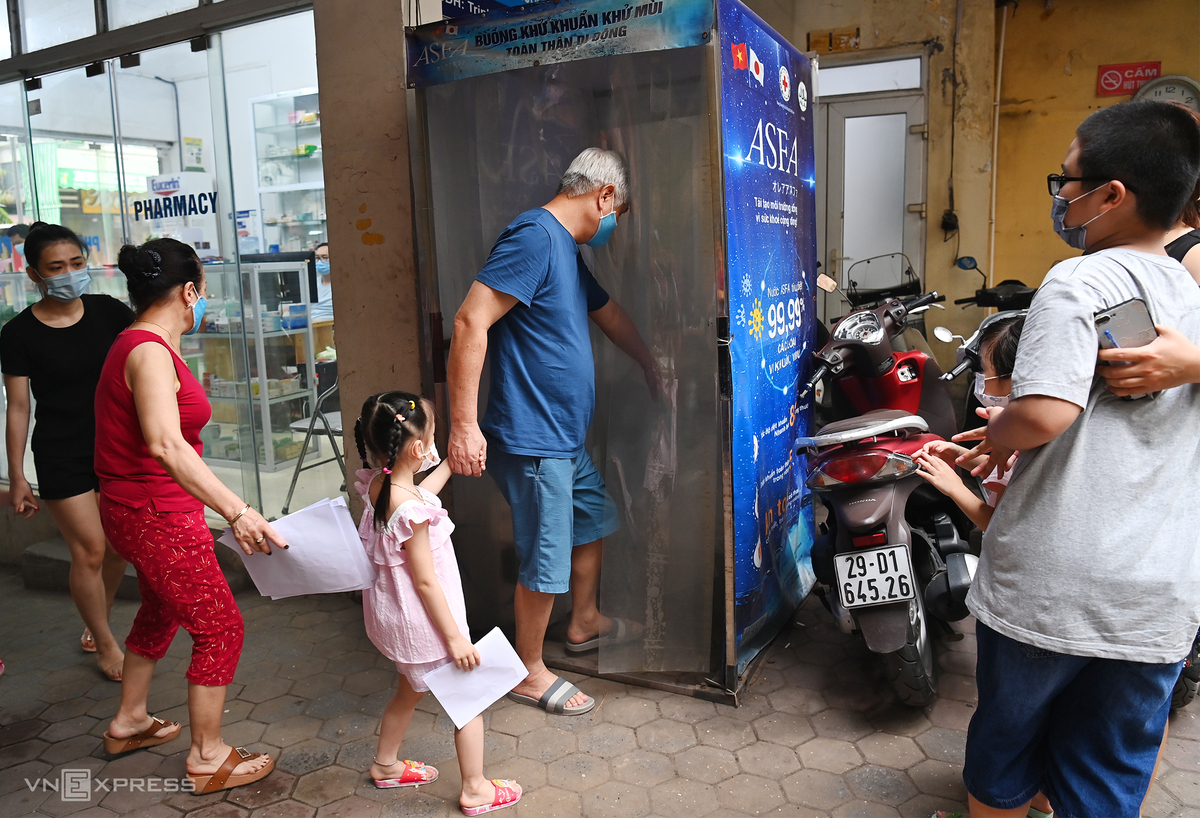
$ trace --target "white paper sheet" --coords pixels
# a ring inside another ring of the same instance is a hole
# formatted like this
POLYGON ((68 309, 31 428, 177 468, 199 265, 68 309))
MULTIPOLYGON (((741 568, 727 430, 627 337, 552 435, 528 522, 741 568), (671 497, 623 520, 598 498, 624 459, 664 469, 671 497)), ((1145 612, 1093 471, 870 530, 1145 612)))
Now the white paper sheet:
POLYGON ((427 673, 423 678, 443 708, 460 729, 493 703, 509 692, 528 675, 528 670, 498 627, 475 643, 481 659, 480 665, 470 671, 461 671, 452 663, 427 673))
POLYGON ((344 497, 326 499, 272 522, 274 528, 290 546, 287 550, 273 548, 271 555, 256 552, 247 557, 236 542, 229 528, 217 539, 240 555, 260 594, 276 599, 306 594, 335 593, 370 588, 375 581, 376 569, 367 556, 344 497))

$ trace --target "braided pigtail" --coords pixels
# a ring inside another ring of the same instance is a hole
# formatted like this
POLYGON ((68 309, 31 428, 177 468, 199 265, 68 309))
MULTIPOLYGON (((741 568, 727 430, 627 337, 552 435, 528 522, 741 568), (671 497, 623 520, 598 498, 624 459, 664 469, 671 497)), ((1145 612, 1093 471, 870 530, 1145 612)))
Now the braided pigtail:
POLYGON ((360 456, 369 468, 369 456, 382 466, 382 486, 374 504, 374 524, 376 528, 386 524, 391 497, 392 471, 404 448, 414 437, 424 439, 432 414, 427 410, 428 402, 419 396, 405 392, 395 391, 372 395, 364 402, 360 419, 356 423, 355 434, 360 456))
POLYGON ((355 422, 354 433, 357 449, 363 464, 363 468, 370 468, 364 441, 362 428, 363 424, 362 417, 355 422))

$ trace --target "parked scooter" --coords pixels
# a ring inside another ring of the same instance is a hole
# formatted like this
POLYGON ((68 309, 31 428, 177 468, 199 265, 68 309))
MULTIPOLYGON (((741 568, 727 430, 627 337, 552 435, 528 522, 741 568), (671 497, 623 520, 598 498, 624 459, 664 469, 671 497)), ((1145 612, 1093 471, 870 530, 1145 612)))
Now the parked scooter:
MULTIPOLYGON (((892 299, 874 308, 855 310, 836 323, 828 343, 817 353, 815 370, 800 400, 823 378, 840 419, 821 428, 816 436, 797 440, 797 454, 810 454, 807 483, 829 509, 828 529, 813 542, 812 559, 823 599, 845 633, 861 633, 869 649, 886 657, 888 679, 902 702, 920 707, 936 697, 936 675, 931 637, 933 629, 950 630, 944 623, 966 617, 965 599, 977 559, 968 548, 969 521, 951 501, 920 478, 914 457, 925 443, 950 437, 956 429, 953 408, 937 362, 921 350, 897 351, 892 341, 903 333, 911 316, 945 299, 932 292, 906 300, 892 299)), ((820 275, 818 282, 828 293, 837 287, 831 278, 820 275)))

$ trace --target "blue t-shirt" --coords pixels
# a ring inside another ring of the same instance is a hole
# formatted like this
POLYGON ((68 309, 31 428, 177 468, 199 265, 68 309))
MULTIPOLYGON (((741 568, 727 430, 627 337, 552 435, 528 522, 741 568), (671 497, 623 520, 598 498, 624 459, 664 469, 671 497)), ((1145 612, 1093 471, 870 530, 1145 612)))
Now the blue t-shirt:
POLYGON ((587 313, 603 308, 610 298, 582 261, 574 238, 549 211, 539 208, 522 213, 502 232, 477 278, 482 284, 517 298, 519 303, 489 329, 488 345, 491 358, 490 390, 487 409, 479 426, 499 449, 510 453, 531 456, 567 458, 580 454, 593 415, 595 399, 594 368, 587 313))

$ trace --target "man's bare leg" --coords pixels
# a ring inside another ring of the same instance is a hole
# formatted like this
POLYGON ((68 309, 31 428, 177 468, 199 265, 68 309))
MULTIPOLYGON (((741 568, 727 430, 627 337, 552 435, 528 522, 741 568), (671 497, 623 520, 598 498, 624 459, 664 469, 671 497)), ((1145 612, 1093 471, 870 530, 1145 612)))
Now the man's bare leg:
POLYGON ((572 610, 567 632, 568 641, 578 643, 607 633, 612 626, 611 619, 602 615, 598 608, 598 592, 603 553, 603 539, 575 547, 572 551, 572 567, 570 581, 572 597, 572 610))
MULTIPOLYGON (((516 651, 528 669, 530 675, 513 689, 515 693, 539 699, 558 677, 545 666, 543 659, 543 642, 556 595, 529 590, 517 582, 514 604, 516 625, 516 651)), ((589 698, 581 692, 569 700, 565 706, 574 707, 586 704, 589 698)))

